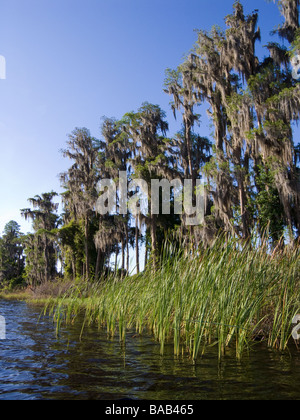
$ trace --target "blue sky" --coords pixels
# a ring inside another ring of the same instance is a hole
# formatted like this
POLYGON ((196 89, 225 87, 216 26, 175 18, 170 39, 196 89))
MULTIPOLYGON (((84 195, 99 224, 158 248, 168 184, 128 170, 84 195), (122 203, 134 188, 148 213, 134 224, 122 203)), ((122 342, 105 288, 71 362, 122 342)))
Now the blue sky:
MULTIPOLYGON (((20 209, 28 206, 27 198, 52 190, 61 191, 57 175, 68 168, 69 162, 62 157, 58 150, 64 147, 67 136, 75 127, 88 127, 94 137, 100 137, 100 122, 102 116, 121 118, 126 112, 138 109, 144 101, 160 105, 167 113, 171 136, 177 128, 169 107, 169 97, 162 91, 166 68, 176 68, 196 41, 195 29, 210 29, 214 23, 224 27, 224 16, 231 13, 234 0, 0 0, 0 54, 5 57, 7 65, 7 79, 0 81, 0 235, 7 222, 13 219, 20 223, 25 234, 31 226, 20 217, 20 209)), ((262 34, 262 46, 270 39, 269 32, 283 20, 275 4, 261 0, 243 1, 247 14, 259 8, 262 34)), ((205 115, 200 132, 207 136, 210 130, 205 115)), ((264 54, 260 46, 259 53, 264 54)))

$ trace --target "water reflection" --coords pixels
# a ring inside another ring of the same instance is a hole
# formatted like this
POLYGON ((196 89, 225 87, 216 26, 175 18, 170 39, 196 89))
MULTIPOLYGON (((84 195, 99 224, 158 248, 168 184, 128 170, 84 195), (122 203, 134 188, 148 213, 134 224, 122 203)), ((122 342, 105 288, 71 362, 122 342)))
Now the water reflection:
POLYGON ((219 364, 217 360, 217 354, 213 349, 195 365, 185 357, 174 358, 172 345, 167 346, 165 355, 160 357, 160 346, 149 336, 142 337, 129 334, 125 348, 116 340, 107 339, 106 333, 90 327, 86 329, 80 342, 81 323, 62 329, 59 338, 55 333, 55 325, 47 318, 39 318, 39 310, 20 302, 12 302, 0 301, 0 315, 5 316, 7 324, 7 340, 0 342, 0 399, 84 399, 166 399, 170 400, 233 399, 300 399, 300 354, 294 351, 292 355, 265 350, 258 346, 241 362, 237 362, 233 355, 229 355, 219 364))

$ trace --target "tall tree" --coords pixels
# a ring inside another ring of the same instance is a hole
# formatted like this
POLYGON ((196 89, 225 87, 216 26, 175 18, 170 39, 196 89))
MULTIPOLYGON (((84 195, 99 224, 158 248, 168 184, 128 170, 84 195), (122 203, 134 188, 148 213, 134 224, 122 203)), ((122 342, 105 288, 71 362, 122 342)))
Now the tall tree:
POLYGON ((22 277, 24 269, 25 264, 25 259, 23 253, 24 249, 23 240, 24 235, 21 233, 19 224, 15 221, 11 221, 6 224, 4 229, 3 236, 0 240, 0 284, 3 285, 15 286, 22 283, 22 277))
MULTIPOLYGON (((158 105, 154 105, 146 102, 139 108, 137 113, 130 113, 126 114, 123 120, 123 127, 126 133, 132 138, 133 142, 132 146, 135 150, 131 162, 134 172, 134 177, 143 179, 148 183, 149 203, 151 203, 151 180, 160 176, 166 174, 167 166, 166 164, 167 160, 165 153, 167 149, 167 145, 165 136, 168 129, 168 122, 165 120, 166 114, 158 105)), ((147 223, 150 229, 152 253, 152 259, 155 266, 157 255, 157 235, 158 219, 157 215, 150 212, 147 216, 147 223)))
POLYGON ((193 168, 192 158, 193 154, 192 147, 192 133, 195 122, 199 120, 199 115, 195 114, 194 108, 197 103, 197 100, 194 94, 192 80, 192 72, 190 66, 184 64, 176 70, 167 69, 166 74, 165 86, 166 86, 165 92, 173 96, 172 108, 176 119, 176 110, 182 110, 184 141, 184 146, 181 150, 184 164, 184 173, 185 179, 195 179, 197 176, 193 168))
POLYGON ((58 194, 52 191, 53 192, 41 194, 27 200, 32 204, 33 209, 29 208, 22 209, 21 213, 25 220, 31 219, 33 223, 34 234, 28 236, 26 244, 26 254, 28 263, 26 267, 27 276, 30 282, 34 284, 41 282, 46 282, 52 279, 56 273, 56 261, 54 244, 52 231, 58 227, 59 219, 57 213, 59 203, 54 203, 53 200, 58 194), (30 264, 30 260, 35 254, 35 261, 30 264))
MULTIPOLYGON (((101 131, 105 144, 105 150, 103 160, 99 161, 99 168, 102 174, 102 177, 107 177, 114 180, 115 184, 119 184, 120 178, 119 176, 121 171, 127 175, 128 180, 130 176, 130 167, 129 160, 132 154, 131 148, 129 142, 129 138, 127 134, 123 129, 123 122, 112 118, 104 117, 101 127, 101 131)), ((120 198, 116 190, 116 214, 110 219, 114 227, 114 235, 110 234, 109 229, 104 227, 108 225, 99 226, 99 232, 101 232, 101 238, 97 232, 95 239, 100 244, 105 242, 107 246, 114 247, 117 255, 119 251, 119 245, 121 242, 121 248, 122 270, 125 270, 125 251, 128 251, 129 243, 128 227, 129 219, 128 214, 120 214, 120 198), (109 238, 103 242, 103 236, 105 232, 109 238)), ((101 216, 100 221, 100 225, 103 218, 101 216)), ((128 254, 127 259, 128 261, 129 256, 128 254)))
MULTIPOLYGON (((292 237, 294 226, 299 231, 299 182, 295 163, 296 159, 291 126, 291 122, 299 119, 299 86, 294 86, 289 68, 287 51, 274 43, 269 43, 268 47, 271 55, 260 63, 255 54, 255 44, 260 38, 257 10, 246 17, 241 1, 236 1, 233 6, 233 14, 227 16, 225 20, 227 27, 226 31, 214 27, 210 33, 199 31, 199 37, 194 50, 184 65, 192 70, 190 96, 196 97, 199 104, 206 100, 211 108, 211 114, 215 130, 215 143, 214 156, 206 169, 209 191, 213 199, 213 212, 216 224, 221 226, 232 234, 239 233, 245 238, 249 236, 253 223, 250 219, 251 200, 255 194, 260 192, 261 185, 260 178, 263 174, 260 169, 264 164, 272 173, 268 180, 272 179, 280 199, 286 222, 292 237)), ((278 33, 296 47, 299 24, 299 2, 295 0, 287 0, 278 2, 286 22, 278 29, 278 33)), ((272 198, 274 194, 266 195, 261 194, 260 198, 272 198)))
POLYGON ((90 279, 90 225, 94 210, 97 198, 97 185, 99 178, 97 171, 97 160, 100 147, 95 138, 92 137, 89 131, 85 128, 76 128, 69 136, 67 143, 67 148, 62 151, 63 156, 68 158, 74 162, 68 171, 61 174, 61 181, 68 194, 69 205, 72 210, 72 216, 78 221, 82 220, 84 226, 85 248, 85 275, 86 279, 90 279))

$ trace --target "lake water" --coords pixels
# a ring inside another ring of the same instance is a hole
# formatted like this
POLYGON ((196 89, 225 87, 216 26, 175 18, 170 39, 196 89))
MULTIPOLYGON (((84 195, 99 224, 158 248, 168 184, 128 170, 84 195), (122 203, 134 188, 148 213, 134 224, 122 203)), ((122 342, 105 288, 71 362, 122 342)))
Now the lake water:
POLYGON ((227 355, 223 361, 219 364, 214 348, 194 365, 188 358, 174 358, 172 346, 167 347, 165 356, 160 356, 160 346, 149 336, 135 336, 134 333, 128 335, 125 346, 120 344, 118 340, 109 340, 105 332, 94 328, 86 328, 80 341, 81 324, 62 328, 58 338, 51 318, 45 317, 40 318, 40 309, 22 302, 0 300, 0 315, 6 318, 6 340, 0 340, 0 400, 117 400, 122 399, 173 400, 260 399, 300 399, 300 353, 292 346, 290 354, 283 354, 265 349, 259 344, 239 363, 233 355, 227 355))

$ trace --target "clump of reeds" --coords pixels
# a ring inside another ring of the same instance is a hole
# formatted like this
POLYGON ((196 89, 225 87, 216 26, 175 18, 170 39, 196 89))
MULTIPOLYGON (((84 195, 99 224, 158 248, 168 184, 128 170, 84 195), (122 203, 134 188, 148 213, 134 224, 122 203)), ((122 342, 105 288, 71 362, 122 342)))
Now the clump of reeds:
POLYGON ((218 346, 219 357, 223 356, 228 348, 234 348, 239 359, 256 339, 265 340, 269 347, 285 350, 290 340, 294 315, 300 313, 299 260, 299 248, 280 250, 270 253, 266 244, 255 246, 250 241, 243 244, 233 239, 218 238, 210 248, 190 252, 173 250, 171 245, 166 245, 160 264, 156 270, 149 264, 147 269, 139 275, 122 279, 113 276, 97 284, 77 286, 71 295, 49 302, 47 309, 53 313, 57 322, 73 322, 79 313, 84 313, 85 323, 96 323, 100 328, 105 327, 110 335, 114 335, 117 331, 121 340, 125 340, 126 332, 134 328, 137 332, 151 331, 160 344, 162 354, 166 343, 172 341, 174 346, 174 354, 188 353, 193 360, 204 353, 209 346, 218 346))

